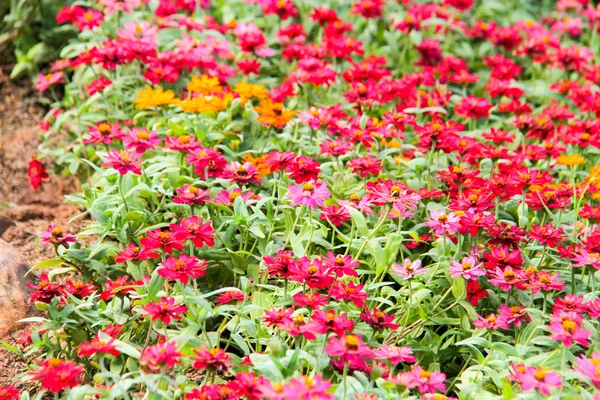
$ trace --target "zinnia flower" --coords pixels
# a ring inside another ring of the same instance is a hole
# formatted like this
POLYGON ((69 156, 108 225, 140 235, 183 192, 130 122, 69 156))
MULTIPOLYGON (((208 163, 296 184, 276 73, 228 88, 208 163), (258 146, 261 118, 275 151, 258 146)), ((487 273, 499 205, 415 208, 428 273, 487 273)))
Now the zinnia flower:
POLYGON ((184 317, 178 314, 186 314, 188 310, 187 306, 179 305, 175 305, 175 299, 173 298, 162 297, 159 302, 151 302, 147 305, 141 308, 152 318, 152 321, 161 320, 165 324, 170 324, 171 320, 180 320, 184 317))
POLYGON ((306 183, 301 186, 297 185, 289 185, 288 198, 289 196, 292 200, 291 206, 304 205, 316 209, 323 206, 325 201, 331 194, 328 190, 325 182, 319 183, 314 182, 310 183, 306 183))
POLYGON ((81 381, 80 375, 84 372, 83 367, 79 366, 75 363, 71 361, 65 361, 55 358, 51 358, 41 363, 39 367, 33 371, 29 373, 34 379, 41 380, 41 386, 46 389, 48 389, 53 393, 57 393, 67 388, 74 387, 78 385, 81 381))

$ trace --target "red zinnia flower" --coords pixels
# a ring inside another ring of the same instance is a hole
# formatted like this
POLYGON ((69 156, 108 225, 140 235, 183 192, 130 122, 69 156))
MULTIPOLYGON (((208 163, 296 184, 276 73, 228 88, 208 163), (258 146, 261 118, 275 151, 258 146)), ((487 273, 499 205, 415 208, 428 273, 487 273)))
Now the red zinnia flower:
POLYGON ((157 320, 161 320, 163 323, 168 324, 171 322, 171 319, 175 320, 179 320, 183 319, 183 316, 177 314, 183 314, 187 313, 188 309, 186 306, 180 305, 175 305, 175 299, 173 298, 162 297, 159 302, 151 302, 147 305, 141 308, 152 318, 152 321, 157 320))
POLYGON ((208 369, 212 371, 217 370, 224 372, 228 370, 232 365, 230 357, 226 354, 223 350, 215 348, 209 349, 203 344, 201 348, 196 350, 196 357, 194 361, 193 367, 197 369, 208 369))
POLYGON ((179 258, 169 257, 161 263, 161 268, 158 269, 158 274, 164 278, 179 281, 184 284, 187 284, 190 278, 194 279, 205 276, 208 265, 205 260, 198 260, 197 258, 188 256, 182 253, 179 258))
POLYGON ((50 179, 45 167, 34 155, 29 162, 28 173, 27 173, 29 180, 30 185, 36 190, 37 190, 44 180, 50 179))
POLYGON ((51 358, 46 360, 35 370, 29 373, 35 379, 41 380, 41 386, 49 390, 54 393, 57 393, 67 388, 74 387, 78 385, 81 381, 80 375, 83 373, 84 369, 71 361, 65 361, 55 358, 51 358))

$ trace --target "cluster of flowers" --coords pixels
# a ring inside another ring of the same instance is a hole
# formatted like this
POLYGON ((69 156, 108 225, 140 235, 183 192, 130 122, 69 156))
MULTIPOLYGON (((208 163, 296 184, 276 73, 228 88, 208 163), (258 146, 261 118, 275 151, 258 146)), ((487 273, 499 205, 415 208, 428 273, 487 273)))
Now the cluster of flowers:
MULTIPOLYGON (((94 218, 86 233, 100 238, 90 249, 55 224, 40 235, 40 245, 54 245, 57 257, 40 266, 63 267, 42 275, 29 300, 47 315, 47 321, 21 334, 16 351, 34 363, 28 376, 58 395, 116 398, 141 394, 190 399, 333 399, 420 398, 442 400, 465 394, 475 399, 522 393, 600 399, 600 342, 597 335, 600 301, 595 292, 600 259, 599 102, 600 71, 593 53, 600 31, 600 7, 586 0, 561 0, 551 9, 536 9, 537 21, 513 19, 532 10, 526 3, 493 11, 470 0, 414 1, 355 0, 350 6, 332 0, 315 7, 293 0, 196 1, 192 0, 89 0, 61 9, 57 22, 74 24, 81 32, 79 42, 68 45, 48 75, 40 74, 36 88, 42 92, 64 85, 64 94, 41 124, 46 141, 30 164, 29 179, 35 189, 49 179, 42 157, 61 153, 54 143, 71 142, 55 163, 89 179, 80 196, 69 196, 94 218)), ((0 388, 0 399, 19 398, 14 387, 0 388)))

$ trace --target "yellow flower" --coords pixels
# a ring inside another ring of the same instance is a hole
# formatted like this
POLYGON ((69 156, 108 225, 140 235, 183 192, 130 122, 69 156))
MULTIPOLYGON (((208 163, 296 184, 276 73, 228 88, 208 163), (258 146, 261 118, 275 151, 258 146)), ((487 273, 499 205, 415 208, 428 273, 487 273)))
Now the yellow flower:
POLYGON ((186 99, 181 102, 180 106, 184 112, 203 113, 209 113, 218 112, 226 109, 229 103, 232 99, 232 94, 227 94, 222 98, 215 96, 206 97, 200 96, 195 97, 190 99, 186 99))
POLYGON ((217 77, 210 77, 205 74, 200 77, 192 77, 191 82, 187 86, 187 88, 190 92, 199 93, 205 96, 213 94, 217 94, 222 93, 223 90, 217 77))
POLYGON ((138 92, 139 98, 134 100, 134 104, 136 105, 136 109, 147 109, 164 105, 173 104, 177 104, 180 100, 175 98, 175 94, 170 90, 164 91, 162 87, 158 86, 155 90, 150 86, 146 86, 145 89, 138 92))
POLYGON ((233 91, 238 94, 241 100, 243 106, 250 98, 255 97, 259 98, 261 100, 265 100, 268 95, 268 90, 264 86, 256 84, 250 84, 246 82, 240 82, 234 86, 233 91))
POLYGON ((254 110, 261 115, 256 119, 262 123, 269 126, 282 127, 286 125, 291 119, 295 115, 295 111, 291 110, 284 110, 284 105, 281 103, 273 103, 272 99, 267 99, 262 101, 260 106, 254 107, 254 110))
POLYGON ((572 166, 576 166, 581 165, 586 163, 585 158, 582 156, 578 154, 569 155, 563 154, 557 158, 557 163, 561 165, 572 166))

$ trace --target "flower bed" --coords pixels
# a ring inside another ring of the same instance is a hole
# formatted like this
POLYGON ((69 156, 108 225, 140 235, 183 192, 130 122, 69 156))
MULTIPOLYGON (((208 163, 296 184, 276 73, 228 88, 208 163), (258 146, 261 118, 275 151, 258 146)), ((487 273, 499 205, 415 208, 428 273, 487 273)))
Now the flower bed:
MULTIPOLYGON (((77 175, 83 181, 81 193, 67 197, 93 220, 83 234, 98 237, 94 246, 82 247, 75 236, 51 224, 39 243, 56 247, 56 257, 33 267, 45 270, 30 299, 45 316, 27 319, 34 324, 12 349, 32 362, 31 371, 21 378, 40 382, 42 390, 67 398, 305 399, 504 398, 595 398, 599 384, 598 320, 600 310, 594 284, 600 263, 598 162, 600 127, 597 121, 600 68, 594 64, 600 11, 584 0, 562 0, 553 8, 532 4, 446 0, 441 4, 375 0, 306 2, 287 0, 176 1, 100 0, 62 8, 56 20, 79 28, 79 39, 67 45, 49 75, 40 75, 36 87, 56 100, 43 124, 44 140, 28 174, 34 187, 44 184, 48 159, 54 159, 56 172, 77 175), (54 145, 68 136, 68 148, 54 145)), ((9 387, 0 389, 0 399, 20 396, 9 387)))

